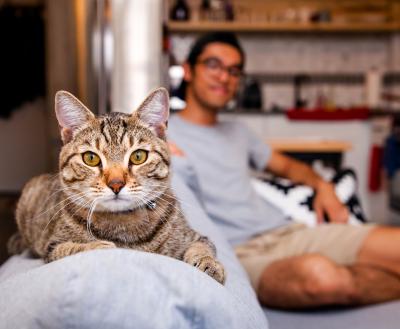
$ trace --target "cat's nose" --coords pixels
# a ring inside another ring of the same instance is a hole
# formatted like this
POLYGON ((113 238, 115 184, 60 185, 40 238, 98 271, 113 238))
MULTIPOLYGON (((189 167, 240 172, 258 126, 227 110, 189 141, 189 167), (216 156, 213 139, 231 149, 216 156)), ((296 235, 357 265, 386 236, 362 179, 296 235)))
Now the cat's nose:
POLYGON ((108 185, 115 194, 118 194, 123 187, 125 186, 125 182, 123 180, 117 179, 113 179, 109 181, 107 185, 108 185))

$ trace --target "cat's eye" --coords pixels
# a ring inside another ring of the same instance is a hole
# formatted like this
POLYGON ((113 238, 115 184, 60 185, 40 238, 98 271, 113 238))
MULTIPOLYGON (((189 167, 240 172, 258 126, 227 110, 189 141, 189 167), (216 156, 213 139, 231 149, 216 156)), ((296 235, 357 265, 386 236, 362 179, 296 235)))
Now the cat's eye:
POLYGON ((143 163, 147 160, 148 154, 148 152, 144 150, 140 149, 138 149, 131 154, 130 158, 130 162, 135 165, 139 165, 143 163))
POLYGON ((83 152, 82 156, 84 163, 88 165, 93 167, 98 166, 101 162, 100 157, 96 154, 92 152, 89 151, 84 153, 83 152))

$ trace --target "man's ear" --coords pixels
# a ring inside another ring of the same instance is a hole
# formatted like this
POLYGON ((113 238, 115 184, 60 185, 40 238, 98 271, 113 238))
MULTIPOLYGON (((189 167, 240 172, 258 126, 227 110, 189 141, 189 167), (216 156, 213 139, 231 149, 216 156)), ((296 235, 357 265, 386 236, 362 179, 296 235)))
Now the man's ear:
POLYGON ((189 82, 192 80, 192 68, 188 62, 186 62, 182 65, 184 70, 184 75, 183 77, 184 81, 189 82))
POLYGON ((169 96, 168 91, 164 88, 158 88, 150 93, 144 101, 139 107, 132 115, 135 115, 142 121, 160 138, 165 139, 166 137, 165 130, 166 132, 168 117, 169 119, 169 96))
POLYGON ((94 114, 75 97, 68 92, 64 91, 58 91, 55 96, 55 111, 58 122, 60 127, 61 135, 62 140, 64 144, 68 143, 72 138, 75 131, 84 124, 90 120, 95 118, 94 114))

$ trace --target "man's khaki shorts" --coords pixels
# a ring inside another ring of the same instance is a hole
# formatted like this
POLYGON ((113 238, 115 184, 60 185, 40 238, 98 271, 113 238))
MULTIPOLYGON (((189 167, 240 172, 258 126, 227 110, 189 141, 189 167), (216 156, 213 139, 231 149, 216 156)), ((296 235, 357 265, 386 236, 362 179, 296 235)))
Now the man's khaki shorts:
POLYGON ((359 251, 364 240, 374 225, 363 225, 355 226, 343 224, 326 224, 315 227, 308 227, 302 224, 296 223, 287 226, 268 231, 256 236, 244 244, 237 246, 235 249, 237 256, 249 275, 253 288, 257 289, 260 277, 267 266, 275 261, 290 257, 302 255, 310 253, 317 253, 327 257, 338 264, 345 265, 349 265, 355 262, 359 251))

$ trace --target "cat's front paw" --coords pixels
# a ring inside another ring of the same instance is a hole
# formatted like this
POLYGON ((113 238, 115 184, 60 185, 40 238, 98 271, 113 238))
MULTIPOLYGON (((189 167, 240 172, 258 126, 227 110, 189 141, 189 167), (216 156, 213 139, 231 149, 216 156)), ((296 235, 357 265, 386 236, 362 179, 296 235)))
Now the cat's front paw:
POLYGON ((78 243, 69 241, 56 245, 52 251, 51 251, 44 257, 46 262, 51 262, 77 253, 82 252, 99 249, 107 249, 118 248, 113 242, 104 240, 97 240, 87 243, 78 243))
POLYGON ((192 264, 192 265, 196 267, 210 276, 223 285, 225 281, 225 272, 224 268, 221 263, 220 263, 215 259, 209 256, 204 256, 199 259, 192 264))
POLYGON ((104 240, 100 240, 98 241, 97 241, 90 243, 90 249, 108 249, 117 248, 117 247, 114 242, 104 240))

